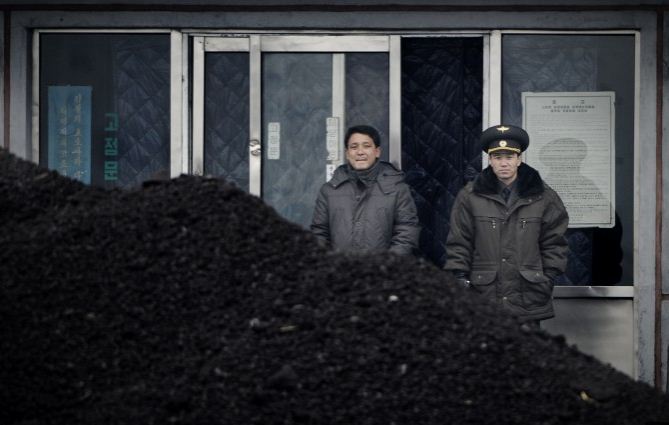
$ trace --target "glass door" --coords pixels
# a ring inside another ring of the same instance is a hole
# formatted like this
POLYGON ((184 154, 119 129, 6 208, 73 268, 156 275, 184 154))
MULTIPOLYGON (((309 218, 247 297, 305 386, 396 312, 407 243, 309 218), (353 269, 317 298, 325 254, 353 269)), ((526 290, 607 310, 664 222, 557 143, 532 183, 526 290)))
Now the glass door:
POLYGON ((375 126, 381 132, 383 158, 388 160, 390 124, 390 69, 388 36, 246 36, 242 37, 194 37, 193 121, 193 173, 221 177, 262 198, 286 218, 305 227, 309 225, 319 187, 329 179, 334 169, 345 162, 343 136, 349 125, 366 124, 375 126))

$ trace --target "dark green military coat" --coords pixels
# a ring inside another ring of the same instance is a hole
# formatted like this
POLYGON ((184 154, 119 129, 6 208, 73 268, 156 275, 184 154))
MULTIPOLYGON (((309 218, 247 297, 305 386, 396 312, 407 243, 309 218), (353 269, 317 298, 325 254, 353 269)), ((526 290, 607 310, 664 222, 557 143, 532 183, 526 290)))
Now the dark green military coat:
POLYGON ((486 167, 474 182, 467 184, 458 194, 451 213, 450 230, 447 240, 447 260, 446 269, 469 276, 472 289, 509 312, 523 319, 540 320, 554 316, 552 301, 553 279, 565 271, 567 259, 567 242, 564 235, 568 225, 568 214, 559 196, 543 182, 538 172, 527 164, 521 164, 518 169, 517 185, 518 199, 508 207, 498 192, 498 180, 491 167, 486 167))

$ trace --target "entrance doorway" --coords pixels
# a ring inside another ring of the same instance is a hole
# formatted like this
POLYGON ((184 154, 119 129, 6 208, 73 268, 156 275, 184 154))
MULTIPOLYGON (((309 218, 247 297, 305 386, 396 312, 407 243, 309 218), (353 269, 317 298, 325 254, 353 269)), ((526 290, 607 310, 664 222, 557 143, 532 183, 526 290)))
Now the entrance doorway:
POLYGON ((221 177, 260 197, 287 219, 308 228, 319 187, 328 180, 335 168, 345 162, 343 135, 348 126, 362 124, 375 126, 381 134, 382 159, 390 161, 405 171, 418 207, 422 230, 419 254, 442 266, 451 205, 459 189, 481 169, 481 156, 477 146, 483 118, 483 68, 484 42, 482 36, 404 37, 387 35, 361 36, 302 36, 250 35, 194 37, 193 72, 193 145, 192 168, 194 173, 221 177))
POLYGON ((193 173, 219 176, 258 196, 289 220, 308 228, 319 187, 327 181, 336 167, 345 162, 343 136, 347 126, 364 123, 376 127, 382 135, 382 158, 388 160, 390 103, 389 99, 390 81, 389 36, 246 36, 242 37, 198 37, 194 38, 193 85, 193 173))

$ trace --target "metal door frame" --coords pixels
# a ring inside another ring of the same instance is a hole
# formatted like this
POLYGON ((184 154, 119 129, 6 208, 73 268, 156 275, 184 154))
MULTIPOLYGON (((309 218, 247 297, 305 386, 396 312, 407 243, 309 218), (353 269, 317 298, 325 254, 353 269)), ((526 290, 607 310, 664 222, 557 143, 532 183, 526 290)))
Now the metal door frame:
MULTIPOLYGON (((575 314, 579 313, 579 306, 585 303, 596 303, 605 311, 609 311, 607 318, 612 320, 611 327, 617 331, 623 330, 631 333, 623 336, 629 338, 628 356, 621 356, 632 364, 612 364, 620 370, 636 378, 640 375, 640 360, 636 354, 639 350, 639 329, 643 320, 638 306, 641 277, 641 260, 638 254, 640 247, 639 211, 640 199, 640 137, 641 49, 640 30, 583 30, 496 30, 491 32, 490 47, 490 118, 489 125, 499 124, 501 119, 502 95, 502 36, 510 34, 537 35, 631 35, 635 37, 634 101, 634 170, 633 185, 635 189, 633 211, 633 281, 622 285, 613 286, 596 282, 586 285, 555 286, 553 294, 558 303, 563 304, 565 309, 575 314), (631 322, 628 327, 622 325, 627 319, 631 309, 631 322)), ((605 339, 600 335, 587 335, 588 343, 594 344, 595 351, 589 353, 601 359, 605 358, 607 362, 614 362, 613 358, 603 357, 607 347, 598 344, 605 339)), ((578 342, 570 339, 574 335, 584 330, 575 328, 574 332, 565 332, 570 329, 560 329, 559 320, 573 320, 573 317, 557 317, 547 322, 554 322, 546 328, 554 327, 564 331, 570 343, 578 342)))
POLYGON ((176 177, 183 172, 188 172, 188 150, 184 142, 187 138, 187 112, 184 101, 187 101, 187 85, 181 83, 187 70, 187 55, 182 54, 187 51, 184 44, 186 39, 181 31, 162 29, 33 29, 31 53, 33 71, 32 75, 31 88, 32 99, 31 104, 31 129, 29 143, 31 156, 35 162, 39 164, 40 151, 40 35, 52 33, 113 34, 170 34, 170 87, 171 91, 170 110, 170 177, 176 177))
POLYGON ((392 66, 393 63, 399 63, 399 37, 386 35, 231 35, 213 34, 193 36, 193 95, 192 118, 192 174, 202 175, 204 171, 204 72, 205 54, 209 52, 249 52, 250 95, 249 102, 249 193, 261 197, 262 189, 262 125, 261 108, 262 104, 261 55, 267 52, 321 52, 333 54, 333 91, 332 108, 333 116, 339 117, 339 134, 340 158, 343 158, 343 140, 345 116, 345 53, 358 52, 389 52, 390 75, 389 118, 390 125, 389 138, 389 159, 399 165, 401 157, 400 143, 401 129, 401 104, 394 99, 400 99, 401 74, 399 66, 392 66))
MULTIPOLYGON (((640 34, 638 30, 601 30, 597 31, 577 30, 497 30, 491 32, 490 45, 490 65, 489 70, 490 86, 490 112, 488 125, 495 125, 500 123, 502 102, 502 35, 516 34, 529 35, 633 35, 635 39, 634 121, 634 144, 635 148, 634 181, 634 188, 639 187, 639 113, 640 91, 640 34)), ((638 259, 635 254, 633 261, 633 282, 629 284, 618 285, 614 286, 597 284, 591 285, 555 286, 554 291, 555 298, 633 298, 635 294, 635 284, 638 280, 638 259)), ((638 196, 638 190, 635 194, 633 217, 634 228, 633 245, 633 253, 638 253, 638 196)))

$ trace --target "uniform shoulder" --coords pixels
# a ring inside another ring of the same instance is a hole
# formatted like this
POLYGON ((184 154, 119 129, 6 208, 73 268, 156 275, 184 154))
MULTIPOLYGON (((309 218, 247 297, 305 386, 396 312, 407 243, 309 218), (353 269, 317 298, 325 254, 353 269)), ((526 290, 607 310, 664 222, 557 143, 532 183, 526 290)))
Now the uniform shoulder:
POLYGON ((476 192, 474 190, 474 182, 469 181, 457 192, 456 198, 456 202, 463 202, 467 203, 471 197, 476 195, 476 192))
POLYGON ((559 197, 559 196, 555 190, 547 183, 543 180, 542 181, 543 185, 544 193, 546 196, 552 196, 559 197))
POLYGON ((459 193, 464 193, 462 194, 468 193, 472 193, 474 190, 474 181, 469 181, 460 189, 459 193))
POLYGON ((544 181, 543 180, 544 196, 546 198, 552 201, 559 202, 560 204, 564 204, 559 194, 549 185, 544 181))

